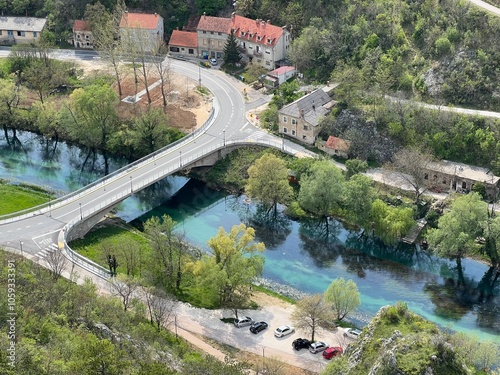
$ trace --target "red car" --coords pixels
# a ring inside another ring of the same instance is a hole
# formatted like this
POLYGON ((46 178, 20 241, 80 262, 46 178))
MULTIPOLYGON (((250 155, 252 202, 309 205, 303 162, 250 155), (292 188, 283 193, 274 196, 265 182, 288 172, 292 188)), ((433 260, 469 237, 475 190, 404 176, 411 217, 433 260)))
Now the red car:
POLYGON ((332 358, 332 357, 339 356, 343 354, 343 349, 340 347, 330 347, 323 351, 323 357, 328 360, 332 358))

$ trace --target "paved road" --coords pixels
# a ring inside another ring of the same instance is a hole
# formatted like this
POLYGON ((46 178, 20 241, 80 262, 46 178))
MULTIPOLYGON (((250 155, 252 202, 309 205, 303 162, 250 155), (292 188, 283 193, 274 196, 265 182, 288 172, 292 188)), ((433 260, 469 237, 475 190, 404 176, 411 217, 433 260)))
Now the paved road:
POLYGON ((497 16, 500 16, 500 9, 492 5, 480 0, 469 0, 471 3, 487 11, 492 13, 497 16))

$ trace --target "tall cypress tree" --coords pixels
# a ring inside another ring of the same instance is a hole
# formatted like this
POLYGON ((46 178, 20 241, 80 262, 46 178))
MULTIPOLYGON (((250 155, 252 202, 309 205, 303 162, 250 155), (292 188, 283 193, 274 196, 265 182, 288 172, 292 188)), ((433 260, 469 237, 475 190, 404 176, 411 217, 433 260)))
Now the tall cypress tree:
POLYGON ((238 63, 241 59, 241 55, 239 51, 238 50, 238 43, 234 35, 234 31, 231 31, 231 33, 228 37, 228 38, 224 47, 224 63, 227 64, 233 64, 238 63))

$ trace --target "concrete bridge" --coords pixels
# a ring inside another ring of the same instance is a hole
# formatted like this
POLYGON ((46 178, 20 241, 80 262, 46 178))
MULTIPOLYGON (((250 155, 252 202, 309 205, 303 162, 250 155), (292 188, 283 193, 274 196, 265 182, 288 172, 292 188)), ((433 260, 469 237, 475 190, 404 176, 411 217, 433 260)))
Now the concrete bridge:
MULTIPOLYGON (((104 278, 108 277, 108 270, 72 251, 67 243, 74 239, 83 237, 102 217, 127 197, 168 176, 184 169, 203 166, 210 166, 237 148, 250 145, 257 145, 276 148, 293 155, 306 151, 298 146, 253 127, 246 119, 245 114, 253 106, 245 103, 242 95, 231 80, 220 72, 215 72, 209 75, 206 71, 204 78, 204 84, 214 95, 212 112, 203 126, 184 138, 133 163, 79 190, 44 205, 10 215, 0 217, 0 245, 19 250, 22 255, 45 256, 48 252, 61 251, 71 260, 91 272, 104 278)), ((171 66, 178 73, 195 78, 199 75, 198 67, 192 64, 174 61, 171 66)))

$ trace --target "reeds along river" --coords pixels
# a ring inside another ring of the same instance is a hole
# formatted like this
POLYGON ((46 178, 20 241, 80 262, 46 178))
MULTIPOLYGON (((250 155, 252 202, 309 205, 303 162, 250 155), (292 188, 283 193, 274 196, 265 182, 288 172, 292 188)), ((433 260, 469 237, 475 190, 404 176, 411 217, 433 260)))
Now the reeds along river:
MULTIPOLYGON (((463 274, 458 272, 454 262, 434 257, 429 253, 408 245, 386 246, 376 239, 347 229, 339 222, 331 220, 327 224, 313 220, 293 221, 280 214, 277 218, 269 217, 256 202, 209 189, 202 182, 181 177, 169 177, 123 202, 116 213, 125 220, 139 223, 154 215, 170 214, 178 224, 178 228, 196 245, 206 247, 206 242, 221 226, 228 230, 234 225, 242 222, 256 229, 256 240, 266 243, 264 275, 274 286, 281 285, 284 291, 296 290, 309 293, 323 292, 334 278, 340 277, 355 280, 362 295, 362 305, 354 318, 361 323, 368 321, 380 307, 400 300, 406 301, 412 310, 444 327, 475 334, 481 338, 500 342, 500 278, 495 270, 483 264, 469 260, 463 260, 463 274)), ((27 132, 18 132, 18 139, 7 141, 0 136, 0 178, 30 183, 55 190, 62 194, 76 189, 126 164, 125 160, 113 158, 104 159, 102 155, 65 143, 57 143, 27 132)))

